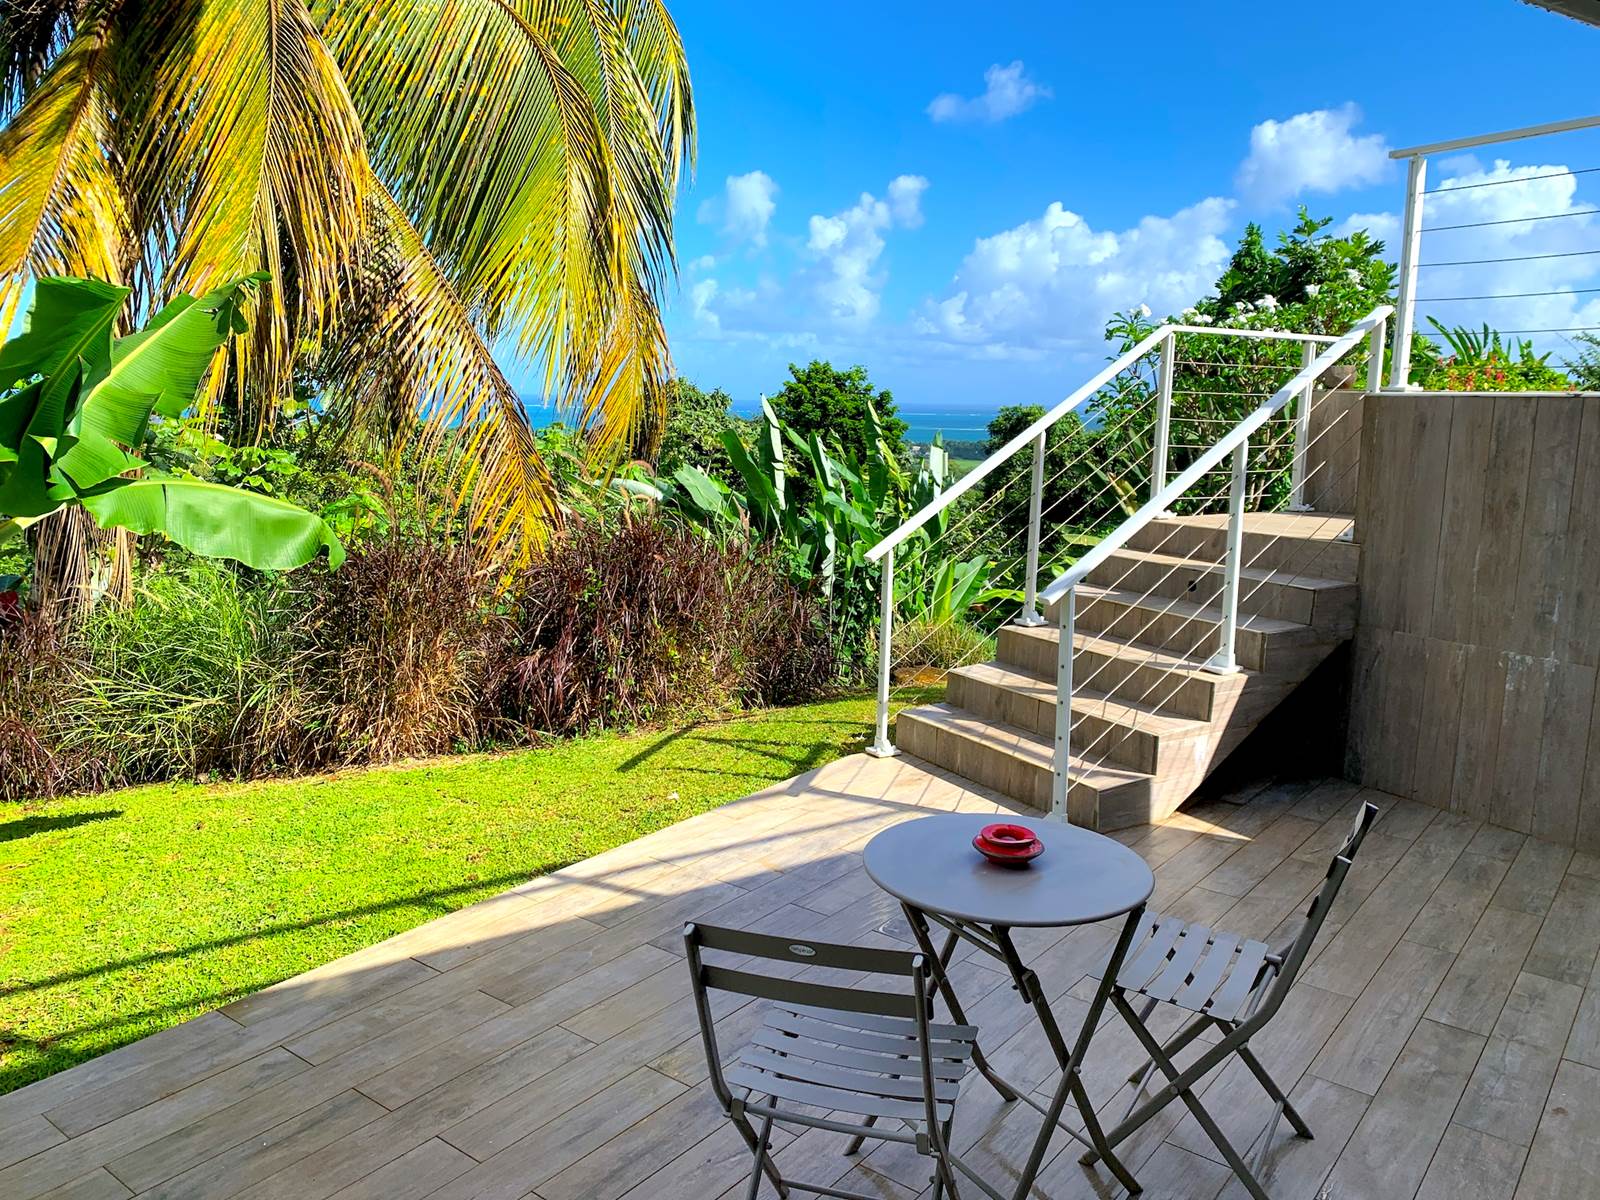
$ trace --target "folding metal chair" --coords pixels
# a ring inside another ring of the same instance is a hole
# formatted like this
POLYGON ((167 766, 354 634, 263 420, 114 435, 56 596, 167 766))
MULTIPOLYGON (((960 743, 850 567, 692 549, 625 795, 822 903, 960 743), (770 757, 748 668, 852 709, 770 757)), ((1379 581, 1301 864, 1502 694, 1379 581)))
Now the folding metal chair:
MULTIPOLYGON (((1106 1135, 1111 1148, 1121 1143, 1176 1098, 1182 1100, 1254 1198, 1271 1200, 1252 1170, 1199 1101, 1193 1086, 1235 1053, 1276 1104, 1272 1119, 1250 1148, 1260 1145, 1253 1166, 1259 1172, 1280 1119, 1287 1118, 1297 1135, 1310 1140, 1312 1131, 1249 1047, 1250 1039, 1271 1020, 1281 1006, 1333 904, 1355 856, 1379 811, 1371 802, 1360 809, 1351 830, 1333 858, 1324 881, 1294 937, 1278 952, 1260 941, 1159 915, 1148 916, 1118 975, 1110 998, 1151 1059, 1129 1079, 1136 1087, 1123 1121, 1106 1135), (1145 1023, 1160 1002, 1193 1013, 1192 1018, 1163 1045, 1145 1023), (1173 1058, 1212 1025, 1223 1037, 1180 1071, 1173 1058), (1157 1069, 1167 1079, 1166 1085, 1140 1106, 1139 1099, 1157 1069), (1145 1003, 1137 1011, 1130 997, 1144 997, 1145 1003)), ((1091 1166, 1099 1156, 1091 1150, 1080 1161, 1091 1166)))
POLYGON ((769 1145, 774 1122, 853 1134, 845 1154, 855 1154, 865 1138, 904 1143, 934 1160, 933 1196, 959 1200, 958 1172, 995 1200, 1008 1200, 949 1149, 955 1099, 979 1034, 974 1026, 931 1023, 932 983, 928 960, 920 953, 809 942, 690 923, 685 927, 685 942, 713 1091, 754 1155, 746 1200, 756 1198, 763 1173, 784 1198, 792 1189, 848 1200, 876 1200, 872 1196, 824 1184, 787 1179, 779 1172, 769 1145), (769 1000, 764 1021, 735 1061, 724 1071, 710 998, 712 990, 769 1000), (758 972, 764 961, 902 978, 909 985, 901 992, 828 984, 758 972), (746 958, 732 966, 705 963, 703 952, 709 950, 746 958))

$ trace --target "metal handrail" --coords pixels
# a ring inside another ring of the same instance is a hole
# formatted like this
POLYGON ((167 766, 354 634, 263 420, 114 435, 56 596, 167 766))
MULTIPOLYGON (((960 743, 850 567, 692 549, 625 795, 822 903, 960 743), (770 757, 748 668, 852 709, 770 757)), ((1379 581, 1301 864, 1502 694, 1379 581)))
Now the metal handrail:
POLYGON ((910 538, 913 534, 1025 446, 1033 442, 1065 416, 1101 390, 1106 384, 1164 343, 1170 335, 1181 333, 1263 340, 1279 340, 1326 344, 1336 340, 1334 336, 1182 324, 1164 324, 1116 359, 984 460, 866 552, 865 559, 874 564, 910 538))
POLYGON ((1088 382, 1072 393, 960 478, 952 487, 938 495, 899 527, 875 544, 865 555, 867 562, 876 563, 908 539, 920 528, 1025 446, 1029 444, 1125 370, 1156 348, 1175 327, 1164 325, 1115 360, 1088 382))
POLYGON ((1224 458, 1246 443, 1250 436, 1335 364, 1358 343, 1386 323, 1395 308, 1383 304, 1336 339, 1277 392, 1229 431, 1135 512, 1039 594, 1041 600, 1051 604, 1087 578, 1088 574, 1123 546, 1151 520, 1163 514, 1204 475, 1221 464, 1224 458))

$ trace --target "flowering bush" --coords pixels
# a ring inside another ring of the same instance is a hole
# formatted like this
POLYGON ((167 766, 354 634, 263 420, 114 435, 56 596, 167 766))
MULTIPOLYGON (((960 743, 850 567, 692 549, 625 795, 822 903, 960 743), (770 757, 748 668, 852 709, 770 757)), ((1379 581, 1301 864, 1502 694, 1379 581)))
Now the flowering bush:
POLYGON ((1551 354, 1536 355, 1532 343, 1524 339, 1511 348, 1503 343, 1501 334, 1485 325, 1480 331, 1462 327, 1448 328, 1433 318, 1428 319, 1451 352, 1445 355, 1428 340, 1422 338, 1413 358, 1412 380, 1428 390, 1447 391, 1571 391, 1575 385, 1567 375, 1547 363, 1551 354))
MULTIPOLYGON (((1383 259, 1384 245, 1360 230, 1339 238, 1325 232, 1331 218, 1312 218, 1303 207, 1296 226, 1280 235, 1277 247, 1268 251, 1259 226, 1250 223, 1212 295, 1202 299, 1168 320, 1179 325, 1340 335, 1377 306, 1391 301, 1395 268, 1383 259)), ((1183 334, 1177 336, 1168 476, 1179 472, 1233 425, 1282 387, 1302 367, 1301 346, 1291 342, 1183 334)), ((1095 401, 1089 423, 1102 429, 1112 473, 1128 483, 1134 495, 1145 496, 1153 432, 1153 379, 1131 372, 1110 384, 1095 401)), ((1292 407, 1251 445, 1248 508, 1273 506, 1287 498, 1294 442, 1287 433, 1292 407)), ((1105 333, 1119 355, 1159 327, 1146 305, 1113 316, 1105 333)), ((1222 467, 1200 481, 1177 507, 1182 512, 1213 510, 1226 504, 1230 472, 1222 467)), ((1359 366, 1362 352, 1356 351, 1344 370, 1352 375, 1359 366)))

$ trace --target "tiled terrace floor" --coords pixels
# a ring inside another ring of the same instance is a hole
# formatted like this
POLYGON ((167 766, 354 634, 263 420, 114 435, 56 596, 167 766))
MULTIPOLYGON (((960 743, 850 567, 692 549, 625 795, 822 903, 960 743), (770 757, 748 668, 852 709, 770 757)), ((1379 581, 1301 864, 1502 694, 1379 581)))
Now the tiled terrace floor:
MULTIPOLYGON (((816 937, 890 944, 899 931, 898 909, 861 872, 858 850, 874 831, 929 809, 994 810, 992 800, 904 759, 882 762, 856 756, 545 878, 0 1099, 0 1197, 105 1200, 133 1195, 298 1200, 500 1197, 504 1200, 709 1200, 741 1194, 745 1152, 710 1100, 677 937, 692 916, 816 937)), ((1280 1198, 1536 1200, 1600 1195, 1600 861, 1389 797, 1374 796, 1384 807, 1308 971, 1258 1047, 1318 1133, 1311 1143, 1278 1134, 1270 1185, 1280 1198)), ((1304 906, 1357 799, 1350 784, 1270 785, 1199 805, 1159 826, 1118 834, 1156 867, 1159 907, 1241 932, 1268 934, 1304 906)), ((1243 1195, 1191 1120, 1172 1111, 1133 1142, 1128 1157, 1153 1200, 1243 1195)), ((893 1145, 854 1161, 840 1156, 842 1137, 815 1131, 784 1141, 778 1159, 797 1173, 903 1200, 925 1195, 926 1162, 893 1145)), ((1015 995, 987 965, 963 963, 959 979, 1002 1071, 1047 1087, 1047 1052, 1015 995)), ((957 1141, 994 1180, 1010 1179, 1034 1131, 1032 1112, 973 1086, 958 1109, 957 1141)), ((1092 928, 1030 938, 1026 946, 1065 1023, 1076 1020, 1109 931, 1092 928)), ((1268 1113, 1255 1088, 1226 1070, 1206 1087, 1207 1104, 1244 1145, 1268 1113)), ((1105 1176, 1085 1172, 1062 1136, 1035 1194, 1063 1199, 1117 1194, 1105 1176)), ((1089 1064, 1090 1090, 1107 1100, 1135 1060, 1130 1035, 1114 1022, 1101 1031, 1089 1064)))

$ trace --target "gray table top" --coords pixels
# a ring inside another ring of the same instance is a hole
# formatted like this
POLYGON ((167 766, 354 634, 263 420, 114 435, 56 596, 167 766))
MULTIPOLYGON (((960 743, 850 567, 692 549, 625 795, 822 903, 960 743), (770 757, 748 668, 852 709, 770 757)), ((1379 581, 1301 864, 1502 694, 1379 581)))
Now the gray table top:
POLYGON ((1011 927, 1050 927, 1090 923, 1125 914, 1143 903, 1154 889, 1153 873, 1141 857, 1120 843, 1089 830, 1054 821, 1020 819, 1004 815, 945 814, 913 819, 875 834, 864 850, 864 865, 870 877, 885 891, 915 908, 988 925, 1011 927), (1025 867, 999 866, 985 860, 971 842, 982 827, 999 822, 1027 826, 1044 842, 1045 851, 1025 867))

